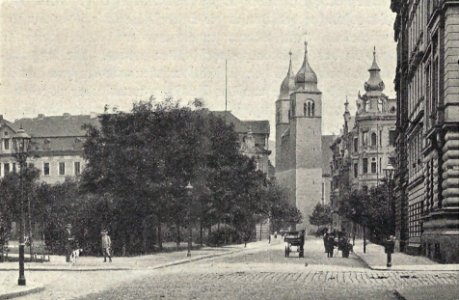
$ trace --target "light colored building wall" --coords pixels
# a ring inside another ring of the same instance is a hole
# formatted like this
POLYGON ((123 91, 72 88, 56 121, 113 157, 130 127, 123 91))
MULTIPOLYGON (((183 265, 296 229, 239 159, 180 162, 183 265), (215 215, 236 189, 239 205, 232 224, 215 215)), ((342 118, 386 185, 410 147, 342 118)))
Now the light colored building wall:
POLYGON ((296 206, 301 212, 303 216, 303 223, 299 225, 298 229, 305 229, 307 233, 311 228, 309 224, 309 217, 312 213, 316 204, 321 202, 322 192, 322 168, 298 168, 296 171, 296 206))
POLYGON ((276 169, 276 178, 280 186, 281 186, 286 189, 289 203, 293 204, 291 205, 296 205, 296 171, 295 169, 292 169, 283 171, 278 172, 276 169))
POLYGON ((64 182, 67 177, 73 178, 79 176, 83 171, 86 165, 85 161, 81 155, 75 154, 77 155, 55 156, 46 156, 35 158, 30 158, 27 163, 33 163, 36 168, 40 171, 40 180, 50 184, 60 183, 64 182), (76 174, 75 163, 80 163, 80 173, 76 174), (65 165, 64 173, 62 175, 60 172, 60 165, 61 163, 65 165), (49 165, 49 174, 45 174, 45 163, 49 165))

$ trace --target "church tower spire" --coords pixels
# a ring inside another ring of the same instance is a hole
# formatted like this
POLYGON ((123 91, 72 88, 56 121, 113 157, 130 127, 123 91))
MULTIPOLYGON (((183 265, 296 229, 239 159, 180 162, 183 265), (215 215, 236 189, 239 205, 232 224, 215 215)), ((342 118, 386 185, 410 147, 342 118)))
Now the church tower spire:
POLYGON ((385 86, 383 81, 380 76, 380 72, 381 70, 378 65, 376 61, 376 49, 374 46, 373 57, 373 61, 371 66, 369 70, 368 70, 370 74, 370 77, 364 86, 367 93, 370 93, 375 94, 380 93, 384 90, 385 86))
POLYGON ((297 73, 295 77, 295 84, 297 91, 311 91, 315 92, 318 91, 317 86, 318 81, 316 74, 310 65, 308 59, 308 44, 305 40, 305 47, 304 58, 303 63, 300 69, 297 73))
POLYGON ((283 80, 280 88, 280 92, 279 99, 289 99, 290 93, 294 91, 295 87, 295 75, 292 69, 292 62, 291 55, 292 57, 292 53, 290 50, 289 54, 290 58, 289 61, 289 65, 286 77, 283 80))
POLYGON ((366 93, 362 97, 358 97, 363 101, 363 110, 366 112, 378 112, 378 103, 383 95, 383 91, 385 87, 385 85, 380 75, 381 70, 378 65, 376 59, 376 49, 374 46, 373 56, 373 60, 372 64, 368 70, 370 74, 369 79, 365 82, 364 86, 366 93))

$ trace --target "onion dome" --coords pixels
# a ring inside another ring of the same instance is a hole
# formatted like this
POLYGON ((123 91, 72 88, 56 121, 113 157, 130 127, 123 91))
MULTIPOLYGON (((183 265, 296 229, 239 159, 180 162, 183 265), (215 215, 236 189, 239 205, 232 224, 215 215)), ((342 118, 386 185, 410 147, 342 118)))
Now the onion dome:
POLYGON ((298 72, 295 77, 295 85, 297 90, 312 91, 318 91, 317 86, 318 81, 317 78, 316 74, 313 70, 309 64, 307 54, 308 53, 307 48, 307 42, 305 42, 305 51, 303 64, 298 72))
POLYGON ((383 81, 380 76, 380 69, 376 61, 376 51, 374 47, 373 58, 373 62, 369 70, 370 74, 370 78, 368 80, 364 85, 366 92, 381 92, 384 90, 385 86, 383 81))
POLYGON ((286 76, 282 82, 280 89, 280 92, 279 99, 288 99, 290 95, 291 92, 294 91, 295 87, 295 77, 294 73, 292 69, 292 64, 291 60, 292 52, 289 52, 289 54, 290 58, 288 71, 286 76))

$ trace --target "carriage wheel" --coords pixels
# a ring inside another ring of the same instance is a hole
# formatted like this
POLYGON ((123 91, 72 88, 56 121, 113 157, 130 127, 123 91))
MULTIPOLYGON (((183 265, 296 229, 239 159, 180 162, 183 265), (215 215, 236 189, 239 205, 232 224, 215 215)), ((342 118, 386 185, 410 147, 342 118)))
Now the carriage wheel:
POLYGON ((289 257, 290 249, 291 248, 287 245, 286 247, 285 245, 285 257, 289 257))
POLYGON ((299 254, 299 258, 303 258, 304 256, 304 251, 302 250, 300 250, 299 254))

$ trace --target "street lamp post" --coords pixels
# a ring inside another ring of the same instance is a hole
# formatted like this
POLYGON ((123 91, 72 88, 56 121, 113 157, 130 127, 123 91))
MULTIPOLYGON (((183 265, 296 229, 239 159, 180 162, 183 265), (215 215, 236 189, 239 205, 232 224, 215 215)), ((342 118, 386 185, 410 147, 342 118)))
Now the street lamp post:
MULTIPOLYGON (((389 201, 390 201, 392 215, 394 216, 394 207, 395 209, 394 201, 392 195, 392 183, 394 171, 394 168, 390 162, 389 162, 387 166, 384 170, 388 192, 389 201)), ((386 240, 385 245, 385 251, 387 255, 387 263, 386 265, 389 269, 392 265, 391 254, 393 254, 395 241, 394 240, 393 235, 389 235, 391 236, 386 240)))
POLYGON ((188 200, 187 220, 188 224, 188 242, 187 253, 187 257, 191 257, 192 239, 191 217, 191 211, 192 197, 192 193, 193 187, 190 182, 189 182, 187 186, 185 188, 187 192, 188 200))
POLYGON ((26 169, 26 162, 31 138, 25 132, 21 127, 13 138, 14 141, 13 144, 17 161, 19 162, 20 168, 20 207, 21 219, 19 241, 19 272, 18 285, 25 286, 26 284, 26 279, 24 273, 24 259, 25 245, 24 240, 25 228, 24 205, 24 180, 23 176, 26 169))

